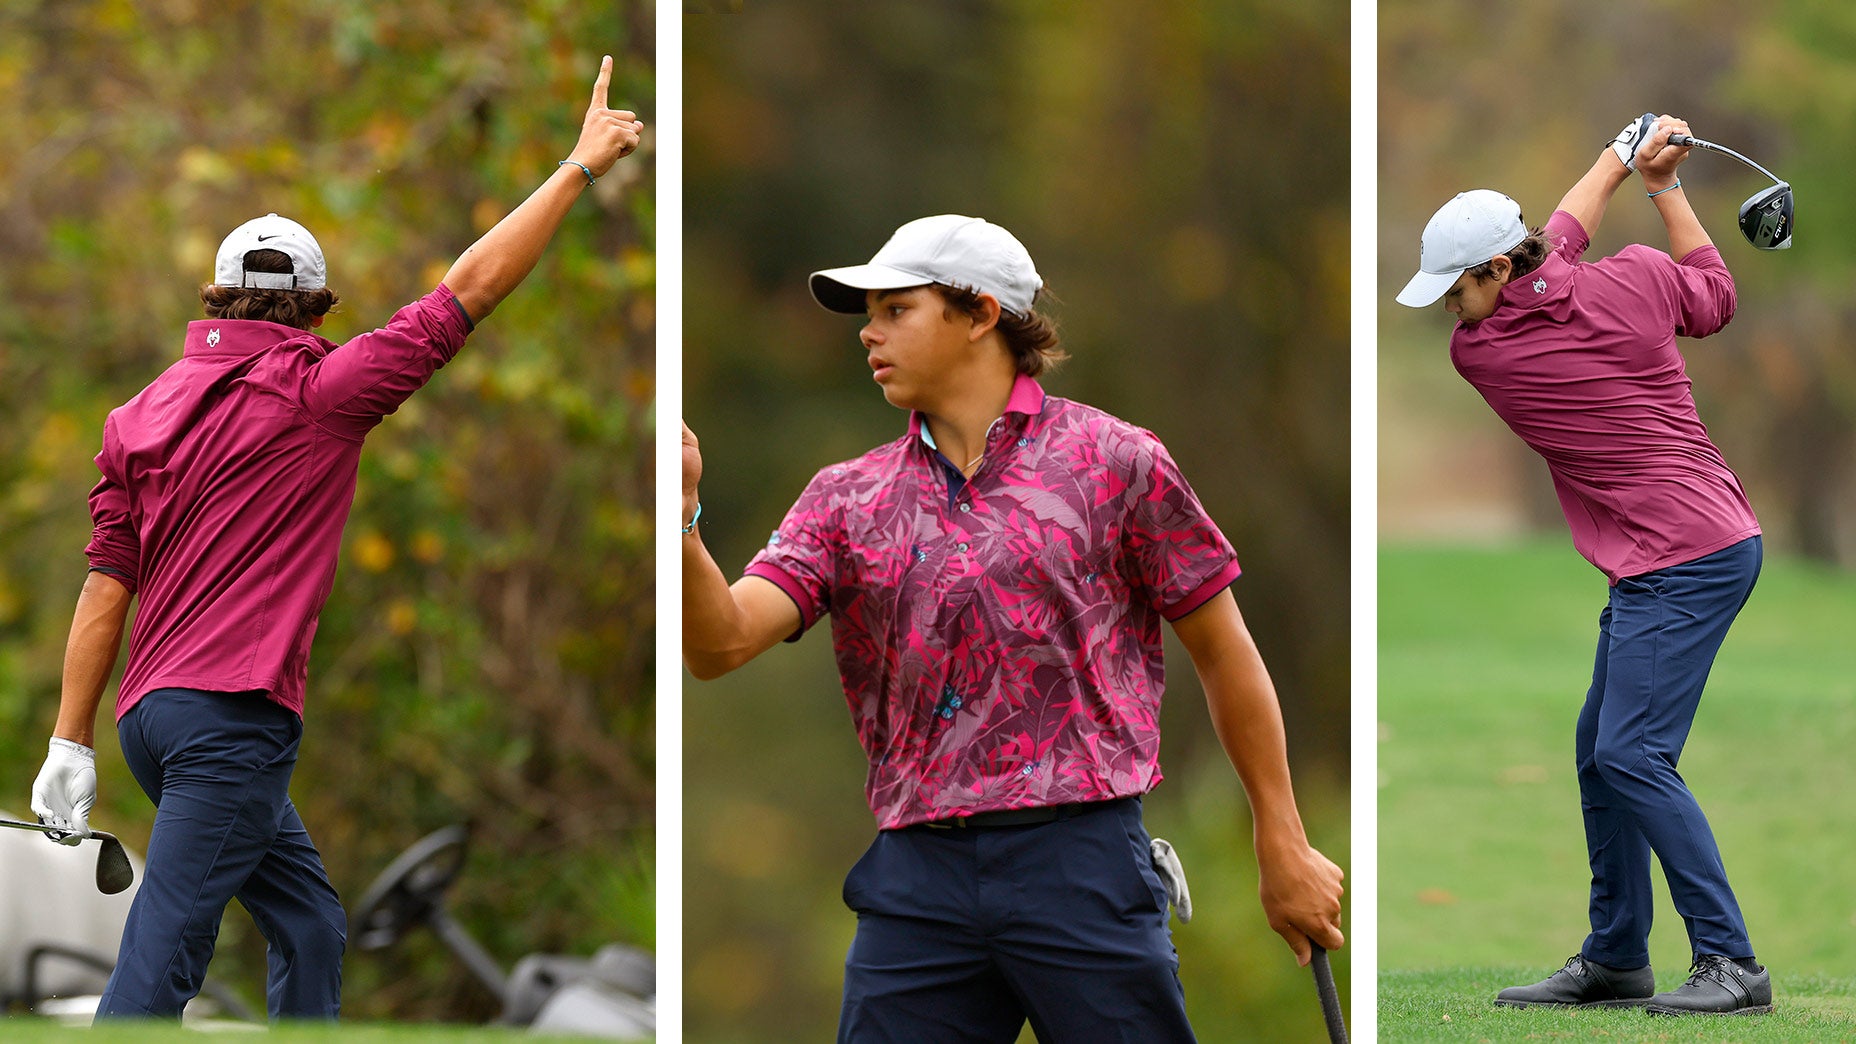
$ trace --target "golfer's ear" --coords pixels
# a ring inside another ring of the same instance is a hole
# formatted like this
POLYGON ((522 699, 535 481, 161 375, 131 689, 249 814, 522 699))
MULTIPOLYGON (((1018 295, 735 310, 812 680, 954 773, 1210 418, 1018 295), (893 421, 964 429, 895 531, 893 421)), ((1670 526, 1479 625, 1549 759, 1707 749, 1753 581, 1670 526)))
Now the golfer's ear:
POLYGON ((1499 282, 1506 282, 1512 273, 1513 261, 1505 254, 1491 258, 1489 262, 1492 276, 1499 282))
POLYGON ((981 294, 977 297, 980 313, 979 317, 975 318, 969 336, 969 340, 977 340, 996 327, 999 321, 1002 309, 997 299, 991 295, 981 294))

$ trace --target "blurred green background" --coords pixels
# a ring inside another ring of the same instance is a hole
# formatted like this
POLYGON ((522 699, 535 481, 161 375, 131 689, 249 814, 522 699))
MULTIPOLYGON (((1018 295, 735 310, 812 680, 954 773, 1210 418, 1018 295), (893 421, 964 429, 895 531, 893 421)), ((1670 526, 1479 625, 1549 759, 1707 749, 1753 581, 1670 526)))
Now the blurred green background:
MULTIPOLYGON (((686 16, 685 416, 704 444, 704 538, 726 573, 737 575, 817 469, 897 437, 907 421, 870 385, 853 319, 820 310, 804 288, 808 271, 867 260, 902 221, 942 211, 980 215, 1015 232, 1049 281, 1072 360, 1043 383, 1053 393, 1095 404, 1156 432, 1170 448, 1247 568, 1234 589, 1282 694, 1301 805, 1316 846, 1348 865, 1348 10, 1341 2, 1107 5, 879 2, 849 5, 810 0, 686 16)), ((855 923, 839 898, 842 878, 875 831, 860 791, 864 772, 824 628, 716 683, 685 682, 686 1030, 692 1041, 823 1040, 836 1024, 843 957, 855 923)), ((1190 662, 1174 644, 1162 763, 1168 778, 1147 802, 1149 828, 1180 846, 1200 914, 1175 932, 1190 1011, 1204 1039, 1324 1040, 1311 982, 1264 923, 1257 905, 1247 806, 1211 730, 1190 662)))
MULTIPOLYGON (((1572 763, 1574 721, 1588 685, 1605 580, 1573 551, 1545 468, 1450 368, 1450 319, 1441 309, 1407 310, 1392 300, 1416 267, 1420 232, 1432 212, 1460 190, 1489 186, 1514 196, 1537 225, 1625 122, 1645 110, 1684 116, 1697 134, 1748 154, 1796 186, 1798 234, 1789 252, 1755 252, 1733 224, 1738 208, 1766 179, 1728 158, 1696 152, 1682 166, 1685 190, 1738 282, 1738 314, 1717 336, 1681 342, 1703 421, 1744 484, 1766 532, 1766 573, 1721 653, 1682 766, 1709 814, 1761 956, 1783 975, 1841 974, 1855 958, 1837 870, 1847 826, 1850 649, 1846 604, 1856 552, 1856 369, 1846 335, 1856 308, 1855 262, 1838 231, 1856 218, 1847 174, 1856 146, 1856 7, 1803 0, 1751 6, 1719 1, 1497 5, 1432 0, 1379 6, 1378 285, 1380 608, 1380 967, 1386 970, 1498 964, 1535 979, 1554 969, 1584 938, 1587 870, 1572 763)), ((1616 195, 1585 257, 1594 261, 1636 241, 1668 249, 1662 225, 1634 179, 1616 195)), ((1657 966, 1677 982, 1687 945, 1666 901, 1652 946, 1657 966)))
MULTIPOLYGON (((0 806, 23 814, 54 716, 65 633, 84 573, 88 493, 103 416, 175 359, 220 238, 243 220, 272 209, 306 222, 322 242, 342 305, 320 332, 338 342, 370 328, 436 283, 452 259, 551 173, 574 143, 602 52, 616 56, 612 104, 636 108, 648 125, 646 146, 584 195, 536 272, 475 334, 457 359, 370 439, 336 584, 313 650, 305 741, 293 795, 349 903, 392 856, 428 830, 459 820, 476 823, 474 855, 455 894, 455 913, 506 966, 532 950, 585 953, 608 941, 654 944, 651 479, 655 235, 650 134, 654 126, 654 4, 410 0, 393 4, 74 0, 0 5, 0 352, 0 806)), ((345 1010, 356 1016, 479 1018, 496 1007, 427 935, 390 956, 349 954, 345 1010)), ((139 849, 153 816, 102 728, 98 823, 139 849)), ((230 912, 213 973, 262 1003, 262 942, 242 911, 230 912)))

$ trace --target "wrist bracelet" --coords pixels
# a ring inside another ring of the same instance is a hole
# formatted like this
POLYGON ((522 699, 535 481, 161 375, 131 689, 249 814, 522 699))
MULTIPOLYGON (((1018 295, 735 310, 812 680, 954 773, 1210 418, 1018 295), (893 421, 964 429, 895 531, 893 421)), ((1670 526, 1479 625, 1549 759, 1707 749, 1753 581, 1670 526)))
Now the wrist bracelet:
POLYGON ((586 177, 588 184, 592 185, 596 183, 596 179, 588 167, 584 164, 578 161, 570 159, 565 159, 557 163, 557 167, 564 166, 570 163, 580 168, 586 177))
POLYGON ((694 514, 688 524, 680 527, 681 533, 688 535, 694 533, 699 519, 702 513, 702 506, 699 500, 694 514))
POLYGON ((1646 193, 1648 198, 1653 198, 1667 192, 1681 187, 1681 182, 1678 177, 1674 184, 1663 189, 1646 193))

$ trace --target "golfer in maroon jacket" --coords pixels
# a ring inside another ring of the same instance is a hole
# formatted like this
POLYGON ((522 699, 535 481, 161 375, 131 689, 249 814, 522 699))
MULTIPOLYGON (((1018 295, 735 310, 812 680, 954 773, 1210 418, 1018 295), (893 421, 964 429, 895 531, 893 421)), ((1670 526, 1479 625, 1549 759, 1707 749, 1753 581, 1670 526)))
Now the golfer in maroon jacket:
POLYGON ((67 647, 60 712, 31 804, 41 821, 64 829, 69 845, 88 837, 87 814, 95 801, 94 721, 132 599, 140 602, 115 710, 121 745, 131 771, 157 808, 144 874, 97 1017, 176 1016, 200 989, 226 903, 239 898, 269 943, 268 1009, 273 1018, 334 1018, 339 1011, 344 912, 287 792, 301 734, 308 657, 319 613, 330 592, 364 437, 458 352, 470 330, 527 276, 580 192, 636 146, 642 126, 631 113, 607 108, 610 57, 601 66, 577 145, 535 192, 460 257, 432 292, 400 310, 387 325, 338 346, 310 332, 336 302, 319 245, 303 226, 273 213, 241 225, 220 246, 213 282, 200 290, 208 318, 189 325, 181 359, 107 419, 91 503, 95 529, 87 551, 90 565, 67 647))

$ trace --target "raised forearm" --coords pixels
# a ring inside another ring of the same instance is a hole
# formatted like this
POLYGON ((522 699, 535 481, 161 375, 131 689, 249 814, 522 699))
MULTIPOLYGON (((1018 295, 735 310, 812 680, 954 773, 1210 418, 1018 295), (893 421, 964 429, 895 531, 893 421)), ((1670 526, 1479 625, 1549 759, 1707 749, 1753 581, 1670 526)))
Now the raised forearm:
POLYGON ((94 748, 96 712, 118 657, 124 625, 132 597, 127 587, 105 573, 90 572, 80 594, 66 648, 59 713, 52 736, 94 748))
POLYGON ((588 185, 579 167, 561 166, 521 204, 465 251, 445 274, 444 283, 453 292, 473 322, 480 322, 529 275, 577 198, 588 185))
POLYGON ((1603 150, 1586 174, 1564 195, 1557 208, 1573 216, 1590 236, 1595 234, 1605 214, 1609 201, 1630 174, 1612 150, 1608 148, 1603 150))
POLYGON ((745 577, 731 586, 702 543, 697 533, 682 536, 683 586, 683 647, 685 663, 696 678, 706 681, 728 673, 762 653, 799 628, 801 621, 798 608, 780 588, 758 577, 745 577))
POLYGON ((480 322, 533 270, 540 256, 591 177, 601 176, 638 145, 643 126, 630 111, 607 109, 608 88, 612 72, 612 58, 603 58, 579 138, 569 157, 572 162, 561 165, 527 199, 461 255, 443 278, 473 322, 480 322))

